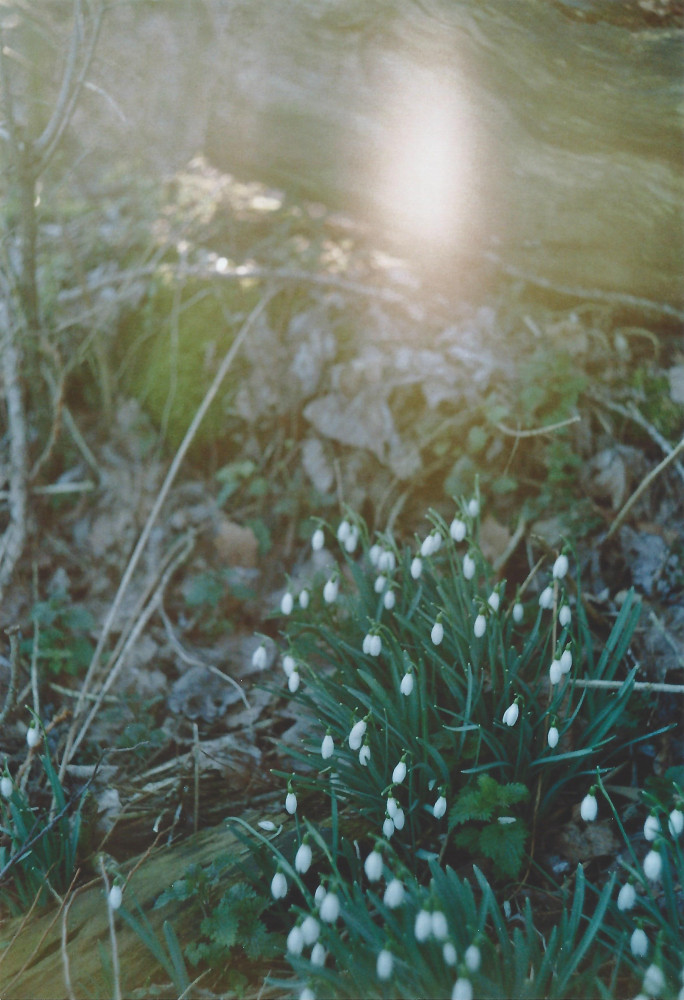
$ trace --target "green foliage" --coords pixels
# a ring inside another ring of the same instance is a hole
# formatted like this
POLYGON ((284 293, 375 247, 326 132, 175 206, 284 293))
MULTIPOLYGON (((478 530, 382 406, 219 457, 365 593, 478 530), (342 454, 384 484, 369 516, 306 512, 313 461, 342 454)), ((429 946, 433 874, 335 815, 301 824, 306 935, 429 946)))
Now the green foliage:
MULTIPOLYGON (((74 676, 82 673, 90 663, 94 647, 89 636, 95 625, 93 617, 85 607, 72 603, 67 593, 58 589, 44 601, 35 602, 30 616, 39 627, 38 660, 54 677, 63 673, 74 676)), ((22 653, 29 658, 33 655, 33 638, 27 638, 21 644, 22 653)))
POLYGON ((519 874, 524 858, 524 851, 529 835, 529 829, 523 820, 509 815, 510 806, 529 799, 529 790, 518 782, 502 786, 488 774, 481 774, 478 779, 461 790, 449 814, 449 830, 467 823, 467 827, 456 834, 455 842, 476 857, 481 854, 492 860, 496 875, 514 878, 519 874))

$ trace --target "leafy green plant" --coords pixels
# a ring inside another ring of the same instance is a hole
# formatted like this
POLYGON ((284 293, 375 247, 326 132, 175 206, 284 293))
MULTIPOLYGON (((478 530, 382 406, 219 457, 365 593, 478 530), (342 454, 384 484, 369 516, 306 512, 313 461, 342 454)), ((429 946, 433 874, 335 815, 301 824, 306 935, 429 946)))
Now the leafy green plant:
POLYGON ((516 816, 510 816, 510 807, 529 798, 529 791, 524 785, 517 783, 501 785, 489 775, 480 773, 476 783, 468 784, 458 795, 449 815, 449 830, 460 825, 466 825, 454 836, 455 843, 466 848, 474 855, 482 854, 493 861, 496 874, 515 878, 519 874, 524 858, 524 850, 530 833, 527 825, 516 816))
MULTIPOLYGON (((89 635, 95 626, 94 618, 85 607, 73 603, 68 594, 59 589, 50 595, 47 600, 35 602, 31 614, 32 620, 39 626, 38 661, 50 673, 55 676, 63 673, 74 676, 84 672, 90 662, 94 647, 89 635)), ((33 654, 33 639, 25 639, 21 645, 22 652, 29 657, 33 654)))

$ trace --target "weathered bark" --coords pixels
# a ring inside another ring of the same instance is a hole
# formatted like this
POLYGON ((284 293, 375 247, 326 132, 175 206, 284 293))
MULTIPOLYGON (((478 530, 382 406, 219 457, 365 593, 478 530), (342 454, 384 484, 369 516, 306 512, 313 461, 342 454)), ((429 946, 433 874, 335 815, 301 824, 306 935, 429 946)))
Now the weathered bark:
POLYGON ((682 32, 570 21, 549 0, 428 0, 397 5, 381 0, 319 4, 293 0, 274 5, 235 0, 218 44, 225 55, 214 92, 206 151, 217 165, 246 177, 256 177, 344 209, 396 236, 402 249, 416 249, 455 284, 461 264, 486 260, 558 288, 591 289, 608 295, 644 297, 681 309, 684 302, 682 79, 682 32), (464 177, 442 202, 440 224, 432 234, 404 209, 404 189, 391 180, 392 160, 406 156, 405 143, 421 146, 421 116, 428 120, 446 94, 446 139, 468 162, 464 177))

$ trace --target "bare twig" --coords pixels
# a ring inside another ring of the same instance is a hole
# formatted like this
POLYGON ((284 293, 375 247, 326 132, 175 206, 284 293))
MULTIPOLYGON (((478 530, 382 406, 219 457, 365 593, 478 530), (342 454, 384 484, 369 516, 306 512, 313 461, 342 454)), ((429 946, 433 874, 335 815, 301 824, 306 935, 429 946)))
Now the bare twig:
POLYGON ((9 638, 10 646, 10 675, 4 705, 0 714, 0 726, 2 724, 13 706, 16 687, 16 683, 19 661, 19 626, 15 625, 5 630, 9 638))
POLYGON ((27 446, 25 413, 21 390, 20 357, 15 341, 16 331, 9 317, 9 301, 0 304, 0 344, 8 422, 9 447, 10 451, 8 500, 10 521, 3 537, 0 549, 0 600, 12 576, 15 567, 23 551, 26 535, 27 467, 27 446))
POLYGON ((612 537, 620 527, 631 509, 637 501, 648 488, 658 475, 669 465, 674 462, 677 457, 684 449, 684 438, 673 448, 673 449, 644 479, 626 502, 614 520, 603 540, 606 541, 612 537))
POLYGON ((523 438, 543 435, 554 432, 562 428, 574 424, 582 419, 578 414, 574 416, 559 422, 542 427, 525 430, 517 430, 510 428, 498 421, 495 425, 497 429, 506 435, 518 438, 523 438))
POLYGON ((199 827, 199 798, 200 776, 200 743, 198 726, 196 722, 193 722, 193 761, 194 789, 193 804, 194 808, 193 827, 195 835, 198 831, 199 827))
MULTIPOLYGON (((634 691, 654 692, 676 694, 684 694, 684 684, 673 684, 653 682, 635 682, 632 686, 634 691)), ((612 690, 620 690, 624 685, 625 681, 613 681, 597 679, 578 679, 573 681, 574 685, 583 688, 596 688, 612 690)))
MULTIPOLYGON (((600 404, 636 423, 646 431, 655 443, 657 443, 665 455, 669 455, 673 452, 673 447, 633 404, 626 406, 608 399, 602 399, 600 404)), ((684 481, 684 466, 679 462, 675 462, 675 468, 682 481, 684 481)))
MULTIPOLYGON (((40 623, 38 614, 34 614, 34 629, 31 659, 30 672, 33 706, 33 710, 37 717, 40 717, 40 703, 38 677, 38 665, 40 634, 40 623)), ((33 567, 33 594, 34 606, 37 604, 39 595, 38 590, 38 571, 37 564, 34 560, 33 567)))

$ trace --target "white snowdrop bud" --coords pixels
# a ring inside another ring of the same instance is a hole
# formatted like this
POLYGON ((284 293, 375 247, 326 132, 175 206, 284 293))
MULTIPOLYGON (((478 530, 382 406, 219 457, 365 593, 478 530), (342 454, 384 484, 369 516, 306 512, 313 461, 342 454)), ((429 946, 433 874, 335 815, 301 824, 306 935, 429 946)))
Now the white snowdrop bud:
POLYGON ((368 555, 370 562, 373 567, 377 567, 380 556, 382 549, 380 545, 376 543, 374 543, 369 550, 368 555))
POLYGON ((461 542, 465 538, 467 529, 465 522, 458 518, 454 518, 450 526, 450 534, 452 539, 457 542, 461 542))
POLYGON ((394 961, 392 953, 385 948, 378 953, 376 964, 376 969, 377 975, 380 980, 386 980, 390 978, 392 974, 394 961))
POLYGON ((299 1000, 316 1000, 315 994, 311 988, 307 986, 303 988, 299 995, 299 1000))
POLYGON ((275 823, 269 820, 260 820, 257 825, 262 829, 267 832, 274 832, 277 828, 275 823))
POLYGON ((288 676, 288 688, 290 693, 294 694, 298 690, 300 683, 300 676, 299 671, 295 670, 288 676))
POLYGON ((519 706, 517 702, 513 702, 506 710, 502 718, 503 723, 510 727, 515 726, 519 716, 519 706))
POLYGON ((463 575, 466 580, 472 580, 475 574, 476 567, 474 559, 472 558, 470 554, 466 554, 463 561, 463 575))
POLYGON ((393 796, 389 796, 386 803, 386 810, 388 815, 393 819, 397 812, 400 807, 398 802, 393 796))
POLYGON ((400 687, 401 693, 405 696, 410 696, 414 688, 414 680, 412 672, 407 672, 402 679, 400 687))
POLYGON ((35 748, 41 742, 41 730, 36 726, 32 726, 27 730, 26 737, 26 741, 29 748, 35 748))
POLYGON ((679 809, 674 809, 669 813, 668 826, 670 834, 675 838, 679 837, 684 829, 684 812, 679 809))
POLYGON ((473 1000, 473 990, 471 982, 467 978, 459 977, 456 981, 452 990, 451 1000, 473 1000))
POLYGON ((300 927, 298 926, 294 926, 289 933, 287 937, 286 945, 288 953, 298 956, 301 955, 304 945, 304 937, 300 927))
POLYGON ((122 888, 118 885, 114 885, 110 890, 108 896, 108 907, 113 910, 118 910, 122 904, 122 888))
POLYGON ((447 807, 447 802, 446 798, 441 794, 436 801, 433 807, 433 816, 437 819, 441 819, 445 815, 447 807))
POLYGON ((369 652, 371 656, 376 657, 380 655, 382 651, 382 643, 380 635, 376 634, 371 636, 371 640, 369 644, 369 652))
POLYGON ((322 920, 327 923, 334 923, 338 918, 340 910, 340 905, 338 897, 334 892, 327 892, 321 903, 319 913, 322 920))
POLYGON ((443 640, 444 634, 444 628, 441 622, 437 621, 433 626, 431 632, 431 639, 434 645, 439 646, 443 640))
POLYGON ((288 678, 295 671, 296 667, 296 661, 290 654, 286 654, 283 658, 282 663, 282 667, 285 674, 288 678))
POLYGON ((363 766, 367 766, 369 760, 371 756, 371 751, 368 743, 364 743, 359 751, 359 763, 363 766))
POLYGON ((660 879, 662 871, 662 858, 659 850, 650 850, 645 857, 643 863, 643 870, 649 880, 656 881, 660 879))
POLYGON ((457 961, 457 952, 455 946, 450 942, 445 942, 442 949, 443 957, 445 963, 450 966, 454 966, 457 961))
POLYGON ((442 537, 440 533, 436 531, 432 533, 432 554, 436 553, 440 550, 442 543, 442 537))
POLYGON ((618 910, 623 911, 631 910, 635 904, 636 900, 636 892, 634 886, 630 883, 625 883, 621 888, 618 894, 617 901, 618 910))
POLYGON ((304 943, 308 946, 313 945, 318 939, 320 932, 320 925, 316 918, 310 914, 306 916, 301 925, 302 934, 304 939, 304 943))
POLYGON ((430 935, 432 930, 432 925, 431 914, 425 910, 420 910, 416 916, 414 927, 414 934, 417 941, 422 942, 426 941, 430 935))
POLYGON ((559 732, 556 726, 551 726, 548 732, 547 739, 548 745, 552 750, 556 747, 559 741, 559 732))
POLYGON ((312 850, 308 843, 303 842, 299 847, 295 856, 294 866, 296 871, 301 874, 305 874, 308 870, 312 862, 312 850))
POLYGON ((393 909, 397 908, 404 902, 405 894, 404 888, 401 882, 397 879, 393 877, 387 884, 383 898, 383 902, 388 908, 393 909))
POLYGON ((433 911, 431 915, 431 926, 432 934, 437 941, 444 941, 448 934, 448 926, 445 914, 441 911, 433 911))
POLYGON ((513 607, 512 614, 514 622, 518 624, 522 621, 524 614, 524 608, 521 602, 516 602, 513 607))
POLYGON ((345 551, 350 554, 354 552, 358 544, 359 536, 358 530, 354 525, 351 529, 349 534, 344 542, 345 551))
POLYGON ((5 799, 9 799, 11 797, 13 789, 13 784, 11 778, 5 775, 0 779, 0 793, 5 799))
POLYGON ((388 590, 385 594, 383 598, 383 603, 386 610, 391 610, 395 607, 396 601, 396 596, 394 590, 388 590))
POLYGON ((353 751, 358 751, 362 744, 367 728, 367 724, 365 719, 361 719, 353 725, 348 738, 349 747, 353 751))
POLYGON ((376 594, 380 594, 384 591, 388 581, 386 576, 381 574, 376 577, 374 584, 374 591, 376 594))
POLYGON ((338 527, 336 536, 338 541, 341 545, 347 540, 350 535, 352 530, 351 526, 347 520, 343 520, 338 527))
POLYGON ((568 627, 571 621, 571 611, 568 605, 563 605, 560 609, 558 617, 559 623, 563 628, 568 627))
POLYGON ((369 881, 374 882, 381 878, 383 870, 383 860, 382 855, 377 849, 373 849, 366 858, 364 864, 364 870, 369 881))
POLYGON ((407 770, 406 763, 401 759, 395 766, 392 775, 392 782, 395 784, 399 784, 403 782, 406 776, 407 770))
POLYGON ((499 593, 495 591, 490 594, 488 599, 488 603, 492 611, 497 612, 499 608, 500 604, 500 598, 499 593))
POLYGON ((388 841, 394 833, 395 829, 393 821, 389 816, 386 816, 383 822, 382 831, 384 836, 388 841))
POLYGON ((479 614, 475 619, 474 628, 474 634, 477 639, 483 636, 486 630, 486 619, 483 614, 479 614))
POLYGON ((421 557, 425 558, 430 556, 433 552, 433 537, 430 533, 423 541, 421 545, 420 552, 421 557))
POLYGON ((418 557, 414 557, 411 563, 410 568, 410 574, 413 580, 417 580, 421 575, 423 567, 422 559, 418 557))
POLYGON ((644 957, 648 951, 648 939, 642 928, 636 928, 631 936, 630 942, 630 946, 632 953, 635 957, 644 957))
POLYGON ((552 685, 558 684, 563 675, 560 660, 554 659, 551 664, 549 671, 549 678, 552 685))
POLYGON ((316 905, 320 908, 322 902, 326 895, 326 890, 324 884, 319 884, 315 891, 314 896, 314 901, 316 905))
POLYGON ((326 732, 321 745, 321 755, 324 760, 330 759, 334 752, 334 742, 331 734, 326 732))
POLYGON ((598 805, 597 800, 594 794, 588 793, 583 799, 580 806, 580 814, 582 819, 586 822, 591 822, 596 819, 598 811, 598 805))
POLYGON ((567 674, 571 669, 573 660, 571 651, 569 649, 565 649, 562 653, 560 657, 560 669, 563 674, 567 674))
POLYGON ((539 599, 539 606, 543 609, 549 609, 553 606, 554 600, 554 594, 553 587, 547 586, 541 593, 539 599))
POLYGON ((326 583, 323 590, 323 597, 325 602, 329 604, 334 603, 337 599, 339 588, 339 581, 335 578, 331 578, 326 583))
POLYGON ((649 997, 656 998, 660 996, 664 990, 665 986, 665 978, 661 969, 656 964, 651 964, 646 970, 643 981, 643 992, 649 997))
POLYGON ((268 658, 265 646, 263 643, 257 647, 252 656, 251 662, 253 667, 258 670, 262 670, 266 668, 268 658))
POLYGON ((286 797, 285 806, 287 812, 292 815, 296 812, 297 806, 297 798, 295 792, 288 792, 286 797))
POLYGON ((661 831, 661 825, 657 816, 649 815, 644 824, 644 838, 651 843, 661 831))
POLYGON ((318 967, 324 966, 326 961, 327 953, 323 945, 319 941, 313 947, 310 958, 311 964, 318 967))
POLYGON ((309 607, 310 596, 308 590, 305 589, 300 592, 298 600, 301 609, 305 610, 309 607))
POLYGON ((325 540, 324 532, 321 528, 317 528, 312 535, 311 544, 313 551, 319 551, 323 548, 325 540))
POLYGON ((289 615, 293 612, 294 602, 293 597, 290 592, 286 592, 281 599, 280 608, 282 615, 289 615))
POLYGON ((567 556, 561 553, 554 562, 552 573, 553 579, 562 579, 567 575, 569 565, 567 556))
POLYGON ((479 502, 476 498, 472 498, 468 503, 467 508, 468 513, 471 518, 476 518, 480 511, 480 506, 479 502))
POLYGON ((397 811, 393 819, 393 822, 396 829, 400 831, 404 828, 405 822, 405 815, 403 809, 400 807, 397 811))
POLYGON ((288 889, 285 875, 281 872, 276 872, 271 882, 271 892, 274 899, 276 900, 284 898, 287 894, 288 889))
POLYGON ((479 947, 473 944, 466 949, 464 956, 465 965, 469 972, 474 973, 479 970, 481 963, 481 955, 479 947))
POLYGON ((362 651, 364 655, 370 655, 370 645, 372 637, 370 633, 367 633, 364 637, 362 644, 362 651))
POLYGON ((396 566, 396 561, 394 553, 390 550, 386 549, 380 553, 377 566, 378 570, 384 573, 393 572, 396 566))

